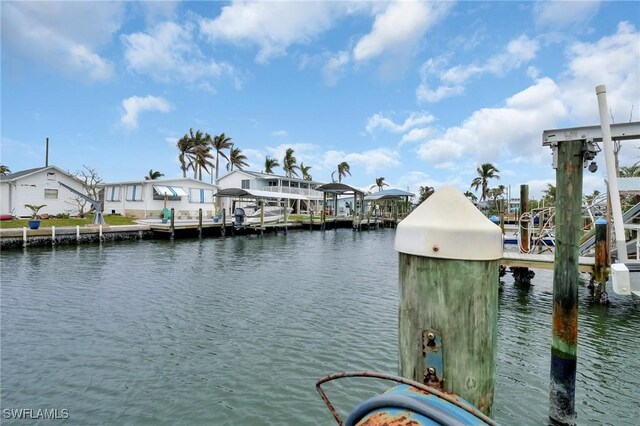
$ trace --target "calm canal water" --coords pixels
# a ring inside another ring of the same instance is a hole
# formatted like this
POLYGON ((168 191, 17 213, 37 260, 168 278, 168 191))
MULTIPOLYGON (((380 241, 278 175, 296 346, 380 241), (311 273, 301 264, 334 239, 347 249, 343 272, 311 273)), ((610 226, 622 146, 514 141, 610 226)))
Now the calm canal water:
MULTIPOLYGON (((322 233, 302 231, 276 235, 219 239, 132 242, 10 251, 1 253, 1 408, 66 408, 73 424, 334 424, 315 389, 314 380, 335 371, 364 369, 397 373, 397 254, 393 249, 394 230, 354 233, 347 229, 322 233)), ((640 381, 638 350, 640 346, 640 299, 613 295, 608 309, 590 305, 587 289, 581 287, 579 364, 576 402, 580 424, 638 425, 640 381)), ((500 297, 499 346, 495 408, 497 420, 503 424, 546 424, 550 349, 551 272, 538 271, 532 288, 518 288, 508 275, 500 297)), ((386 388, 386 383, 344 379, 326 386, 329 395, 344 414, 365 398, 386 388)))

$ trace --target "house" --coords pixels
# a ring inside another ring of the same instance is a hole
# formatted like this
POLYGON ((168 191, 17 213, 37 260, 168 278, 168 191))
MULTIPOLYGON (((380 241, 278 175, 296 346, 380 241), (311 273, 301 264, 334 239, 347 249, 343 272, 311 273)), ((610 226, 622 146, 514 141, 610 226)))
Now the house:
MULTIPOLYGON (((287 200, 289 206, 293 208, 293 213, 308 213, 310 210, 314 212, 320 212, 323 198, 323 193, 314 189, 323 184, 321 182, 311 181, 283 176, 242 170, 236 170, 229 173, 223 177, 219 178, 218 183, 221 189, 238 188, 255 191, 261 191, 270 193, 262 195, 272 195, 274 199, 287 200)), ((230 209, 230 203, 226 200, 222 200, 222 208, 230 209)))
POLYGON ((65 184, 79 192, 86 194, 83 184, 69 173, 55 166, 44 166, 20 171, 0 177, 0 213, 21 217, 31 216, 32 212, 25 204, 36 205, 46 205, 40 210, 40 214, 56 215, 61 214, 77 215, 80 207, 77 201, 79 197, 68 189, 63 187, 59 183, 65 184))
POLYGON ((214 213, 214 194, 219 186, 189 178, 141 180, 107 183, 103 185, 104 214, 118 214, 135 218, 160 218, 165 207, 169 209, 174 208, 175 218, 198 218, 198 209, 203 208, 203 217, 212 217, 214 213))

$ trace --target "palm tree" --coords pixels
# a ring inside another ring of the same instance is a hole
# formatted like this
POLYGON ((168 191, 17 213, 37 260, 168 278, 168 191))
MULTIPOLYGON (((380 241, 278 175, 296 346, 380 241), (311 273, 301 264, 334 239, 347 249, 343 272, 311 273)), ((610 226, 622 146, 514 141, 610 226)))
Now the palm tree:
POLYGON ((267 156, 265 160, 264 172, 268 174, 272 174, 275 167, 279 167, 280 165, 277 159, 276 158, 272 158, 267 156))
POLYGON ((149 172, 148 176, 145 176, 145 180, 154 180, 159 179, 159 178, 164 176, 164 174, 159 171, 153 171, 152 168, 149 172))
POLYGON ((192 160, 192 165, 194 172, 194 179, 202 180, 202 170, 204 169, 207 173, 212 174, 212 170, 215 166, 211 160, 213 160, 213 156, 207 143, 198 143, 192 149, 190 153, 192 160))
POLYGON ((473 202, 475 203, 477 200, 477 196, 473 193, 470 191, 466 191, 464 194, 465 196, 473 202))
POLYGON ((6 176, 6 175, 11 173, 11 171, 9 167, 4 165, 0 165, 0 176, 6 176))
POLYGON ((285 175, 288 177, 298 176, 294 169, 299 169, 299 166, 295 163, 297 163, 297 158, 293 155, 295 151, 291 148, 288 148, 283 159, 283 163, 282 167, 285 172, 285 175))
POLYGON ((484 201, 488 195, 488 180, 494 178, 499 180, 500 176, 497 174, 499 171, 493 164, 489 163, 485 163, 480 166, 477 169, 478 176, 472 180, 471 187, 476 191, 481 186, 482 190, 480 201, 484 201))
POLYGON ((556 187, 549 183, 547 185, 547 189, 546 189, 542 191, 543 195, 543 201, 544 205, 549 206, 551 206, 555 205, 556 193, 556 187))
POLYGON ((637 162, 630 166, 624 166, 620 168, 619 176, 622 177, 640 177, 640 161, 637 162))
POLYGON ((434 187, 428 186, 420 186, 419 190, 420 194, 420 196, 418 200, 418 204, 420 204, 423 202, 432 195, 435 191, 434 187))
POLYGON ((232 148, 230 152, 229 159, 227 166, 227 171, 233 171, 234 166, 241 171, 244 167, 248 167, 250 165, 246 162, 247 158, 242 152, 240 148, 232 148))
POLYGON ((215 179, 216 184, 219 178, 219 157, 221 156, 229 162, 229 158, 223 151, 223 150, 232 148, 231 138, 226 137, 225 133, 222 133, 213 137, 211 144, 216 153, 216 161, 215 166, 216 170, 215 179))
POLYGON ((341 183, 342 178, 347 176, 345 175, 348 174, 351 176, 349 164, 345 161, 343 161, 337 166, 338 180, 341 183))
POLYGON ((384 186, 389 186, 388 184, 384 182, 385 177, 378 177, 380 178, 376 178, 375 183, 373 186, 372 184, 370 188, 377 187, 378 189, 378 191, 382 191, 384 186))
POLYGON ((187 161, 189 158, 188 154, 192 147, 192 141, 188 134, 186 134, 177 141, 177 147, 180 153, 178 158, 180 163, 183 174, 183 178, 186 178, 186 173, 189 167, 187 161))
POLYGON ((302 162, 299 167, 300 170, 302 174, 302 179, 305 180, 310 181, 312 180, 312 176, 309 173, 310 168, 311 170, 311 166, 304 166, 304 163, 302 162))

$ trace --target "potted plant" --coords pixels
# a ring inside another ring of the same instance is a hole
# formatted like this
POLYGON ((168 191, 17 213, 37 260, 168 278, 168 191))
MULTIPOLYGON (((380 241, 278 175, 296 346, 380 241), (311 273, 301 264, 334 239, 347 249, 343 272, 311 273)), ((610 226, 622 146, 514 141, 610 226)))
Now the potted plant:
POLYGON ((38 229, 40 225, 40 218, 38 214, 39 210, 42 208, 46 206, 47 205, 35 205, 25 204, 25 207, 30 209, 32 212, 31 220, 28 221, 29 228, 32 229, 38 229))

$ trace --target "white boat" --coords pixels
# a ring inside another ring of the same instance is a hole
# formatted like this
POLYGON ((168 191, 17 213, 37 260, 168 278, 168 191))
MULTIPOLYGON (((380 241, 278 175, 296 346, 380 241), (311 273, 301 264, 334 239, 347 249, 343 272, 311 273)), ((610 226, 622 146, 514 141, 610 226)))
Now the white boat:
MULTIPOLYGON (((260 206, 253 204, 242 207, 237 207, 234 212, 233 222, 235 226, 245 226, 260 225, 262 216, 260 206)), ((285 211, 285 207, 273 204, 268 204, 264 206, 264 223, 273 223, 284 222, 285 211)), ((287 214, 289 214, 294 210, 288 206, 287 210, 287 214)))

